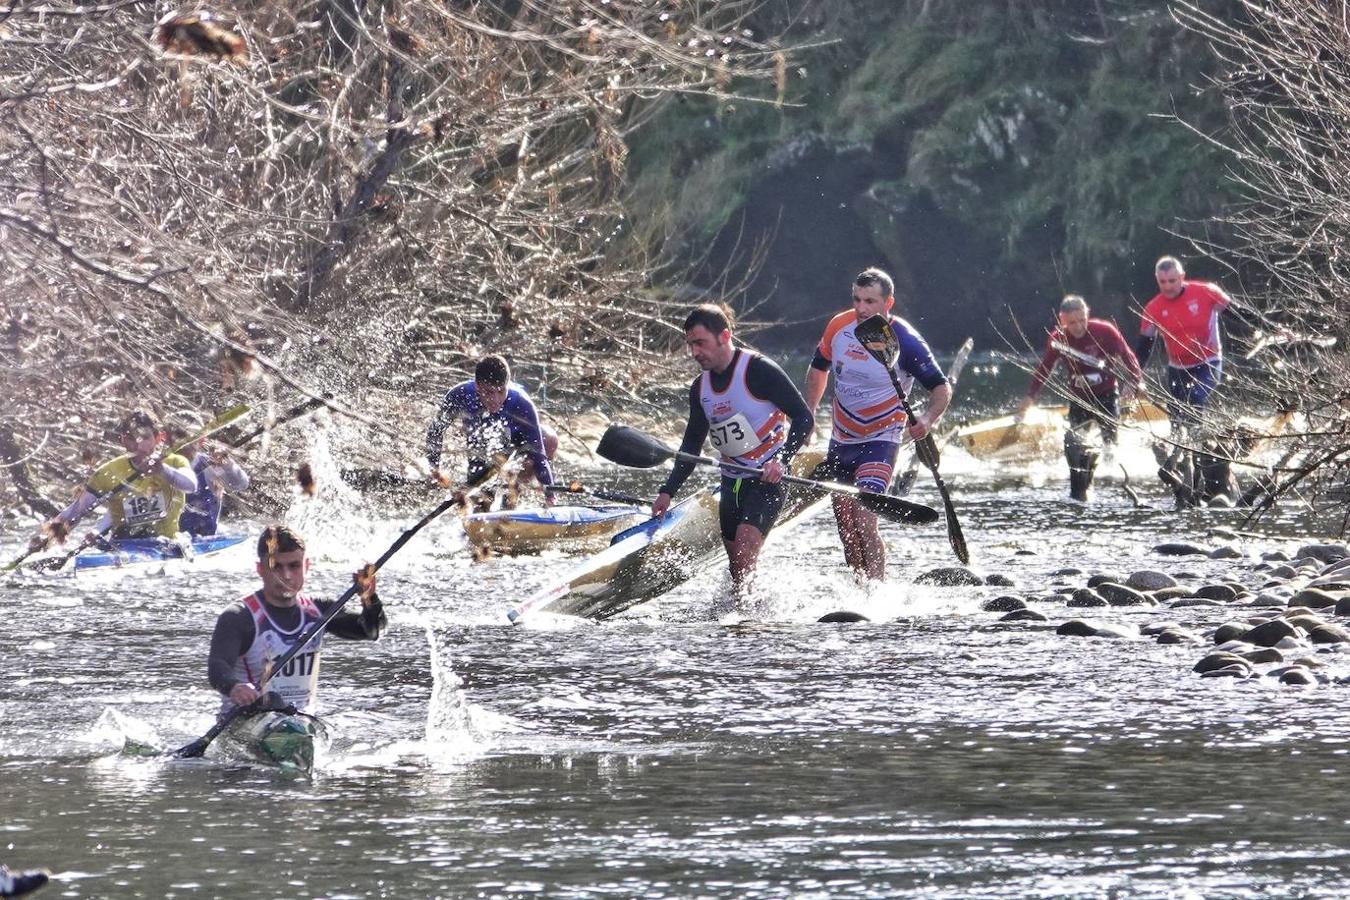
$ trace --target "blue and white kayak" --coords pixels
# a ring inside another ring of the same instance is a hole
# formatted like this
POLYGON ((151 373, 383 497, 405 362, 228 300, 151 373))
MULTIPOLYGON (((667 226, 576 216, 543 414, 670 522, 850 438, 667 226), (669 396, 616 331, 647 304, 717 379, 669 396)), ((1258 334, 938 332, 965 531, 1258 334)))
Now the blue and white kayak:
POLYGON ((585 506, 581 505, 558 505, 548 508, 515 509, 473 514, 464 517, 463 523, 466 534, 473 545, 507 555, 538 552, 547 549, 583 552, 603 547, 613 535, 641 521, 646 515, 639 507, 628 505, 585 506))
MULTIPOLYGON (((603 620, 671 590, 725 558, 718 519, 718 490, 709 487, 671 506, 662 519, 650 518, 614 536, 609 547, 587 560, 555 584, 547 586, 506 613, 514 624, 533 614, 567 615, 603 620)), ((770 539, 827 502, 822 492, 793 487, 789 491, 770 539)), ((815 450, 800 453, 793 463, 794 473, 809 473, 824 456, 815 450)))
POLYGON ((161 562, 172 560, 190 559, 215 554, 245 541, 245 536, 215 535, 193 538, 187 548, 172 540, 161 538, 137 538, 112 540, 110 549, 92 548, 77 555, 74 560, 75 571, 161 562))

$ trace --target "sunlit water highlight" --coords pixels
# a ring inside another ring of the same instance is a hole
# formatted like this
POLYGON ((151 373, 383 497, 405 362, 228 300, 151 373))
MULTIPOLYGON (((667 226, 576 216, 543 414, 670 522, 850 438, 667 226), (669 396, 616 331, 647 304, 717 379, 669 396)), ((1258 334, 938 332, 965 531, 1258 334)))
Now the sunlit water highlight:
MULTIPOLYGON (((1340 686, 1300 690, 1191 674, 1201 648, 1056 637, 1053 625, 1078 612, 1043 600, 1051 624, 1000 624, 979 605, 1005 588, 933 588, 912 583, 918 572, 953 563, 942 529, 886 528, 893 580, 868 591, 847 577, 828 509, 769 546, 757 608, 734 625, 725 615, 726 576, 720 563, 673 593, 612 622, 506 625, 504 610, 573 564, 559 555, 472 563, 453 516, 430 527, 379 576, 393 626, 379 645, 327 644, 322 695, 337 740, 311 781, 220 758, 170 763, 149 751, 180 745, 209 727, 217 700, 205 683, 204 656, 216 612, 255 583, 247 545, 188 565, 7 581, 0 588, 10 612, 0 638, 0 858, 15 865, 47 865, 60 874, 50 895, 74 897, 621 897, 1324 896, 1350 889, 1339 786, 1350 733, 1340 686), (860 611, 874 622, 842 626, 815 624, 822 613, 860 611)), ((1051 574, 1069 563, 1090 572, 1161 568, 1201 578, 1249 577, 1260 550, 1297 547, 1309 525, 1290 513, 1272 526, 1287 537, 1237 540, 1245 559, 1166 561, 1149 552, 1154 543, 1239 524, 1236 512, 1174 512, 1151 478, 1152 459, 1140 444, 1120 455, 1151 508, 1135 509, 1110 476, 1089 508, 1068 501, 1060 462, 995 471, 950 449, 944 458, 979 572, 1008 574, 1023 593, 1083 582, 1051 574)), ((291 510, 292 520, 320 530, 314 592, 334 596, 359 558, 373 558, 413 519, 366 521, 357 499, 321 493, 291 510)), ((1236 615, 1232 609, 1107 609, 1093 617, 1133 625, 1169 618, 1201 629, 1236 615)), ((931 483, 921 476, 913 498, 935 504, 931 483)), ((1331 674, 1350 668, 1328 653, 1331 674)))

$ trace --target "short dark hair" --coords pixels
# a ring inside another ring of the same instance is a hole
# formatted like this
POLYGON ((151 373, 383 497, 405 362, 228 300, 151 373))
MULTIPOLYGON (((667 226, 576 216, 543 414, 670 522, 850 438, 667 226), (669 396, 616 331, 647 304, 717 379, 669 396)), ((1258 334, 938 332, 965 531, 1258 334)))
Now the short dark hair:
POLYGON ((888 298, 894 296, 894 281, 885 271, 875 267, 869 267, 857 275, 852 283, 856 287, 867 287, 878 286, 882 289, 883 297, 888 298))
POLYGON ((502 355, 493 354, 481 358, 475 368, 474 377, 475 381, 496 386, 504 386, 510 381, 510 372, 508 363, 502 355))
POLYGON ((705 303, 697 306, 689 313, 684 322, 684 332, 689 332, 693 327, 701 325, 714 335, 719 335, 724 331, 728 331, 732 328, 733 315, 730 309, 723 304, 717 303, 705 303))
POLYGON ((306 550, 306 545, 303 536, 289 526, 282 524, 272 524, 264 528, 257 545, 257 554, 260 562, 270 562, 271 558, 278 554, 306 550))
POLYGON ((131 436, 142 428, 148 428, 157 434, 162 430, 160 425, 150 413, 142 409, 138 409, 126 415, 120 422, 116 431, 116 436, 131 436))

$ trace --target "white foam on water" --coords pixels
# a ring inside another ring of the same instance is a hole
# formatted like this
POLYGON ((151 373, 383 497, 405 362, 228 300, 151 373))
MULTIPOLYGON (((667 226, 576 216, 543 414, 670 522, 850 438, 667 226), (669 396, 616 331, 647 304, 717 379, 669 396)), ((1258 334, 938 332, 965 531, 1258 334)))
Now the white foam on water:
POLYGON ((429 658, 433 681, 428 707, 424 741, 425 755, 430 765, 437 770, 458 767, 484 756, 491 746, 494 734, 506 727, 510 719, 472 706, 463 692, 461 679, 454 671, 449 648, 443 645, 433 627, 428 622, 425 627, 429 649, 429 658))

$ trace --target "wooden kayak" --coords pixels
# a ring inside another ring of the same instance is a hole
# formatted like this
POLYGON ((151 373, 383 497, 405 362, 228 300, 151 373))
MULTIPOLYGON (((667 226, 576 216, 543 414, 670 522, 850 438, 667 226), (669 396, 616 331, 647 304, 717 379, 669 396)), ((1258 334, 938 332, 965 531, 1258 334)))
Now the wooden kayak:
MULTIPOLYGON (((601 621, 676 588, 724 557, 718 517, 718 491, 714 488, 707 488, 673 505, 662 519, 651 518, 614 536, 609 547, 581 564, 561 580, 540 590, 506 614, 514 624, 533 614, 569 615, 601 621)), ((793 486, 790 490, 770 539, 828 502, 820 492, 793 486)), ((807 450, 794 459, 792 468, 795 474, 809 473, 823 458, 823 452, 807 450)))
POLYGON ((202 537, 195 537, 186 545, 163 538, 151 538, 119 539, 111 541, 108 549, 92 548, 75 556, 74 567, 76 571, 197 558, 216 554, 245 541, 247 537, 226 535, 214 535, 202 537))
POLYGON ((495 553, 509 555, 535 553, 551 548, 575 552, 584 552, 603 548, 615 534, 637 524, 647 517, 640 508, 632 505, 606 505, 600 506, 560 505, 555 507, 497 511, 471 514, 464 517, 463 524, 468 540, 476 547, 489 549, 495 553))
POLYGON ((221 734, 219 742, 223 751, 228 755, 238 756, 287 771, 307 775, 312 773, 316 760, 328 747, 330 740, 328 729, 321 719, 310 715, 282 710, 271 710, 235 719, 221 734))

